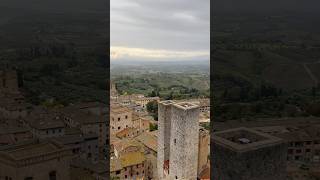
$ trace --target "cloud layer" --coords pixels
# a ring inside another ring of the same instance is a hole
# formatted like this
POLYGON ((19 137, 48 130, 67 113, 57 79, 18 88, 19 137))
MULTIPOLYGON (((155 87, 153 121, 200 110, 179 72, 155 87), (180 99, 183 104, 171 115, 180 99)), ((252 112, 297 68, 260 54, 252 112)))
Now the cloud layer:
POLYGON ((200 60, 202 60, 208 57, 209 56, 208 51, 173 51, 161 49, 154 49, 136 48, 118 47, 112 46, 111 49, 111 59, 115 60, 116 59, 127 59, 132 58, 130 59, 151 60, 170 60, 179 59, 179 60, 183 59, 188 60, 192 59, 192 60, 197 57, 202 59, 200 60))
POLYGON ((119 57, 125 57, 129 59, 133 56, 135 58, 139 57, 148 59, 159 58, 167 59, 196 58, 205 56, 209 58, 210 42, 210 0, 160 0, 156 1, 152 0, 111 0, 111 35, 112 59, 119 57))

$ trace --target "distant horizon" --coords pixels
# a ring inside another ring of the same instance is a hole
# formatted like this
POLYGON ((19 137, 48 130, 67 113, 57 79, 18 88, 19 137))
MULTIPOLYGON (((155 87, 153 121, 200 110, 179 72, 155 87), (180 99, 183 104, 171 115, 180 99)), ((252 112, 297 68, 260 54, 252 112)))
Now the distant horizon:
POLYGON ((139 0, 135 1, 127 0, 111 0, 110 37, 111 43, 111 61, 120 60, 120 59, 133 60, 137 59, 145 61, 169 61, 183 59, 189 59, 210 58, 210 0, 197 1, 191 0, 165 0, 159 1, 139 0))
POLYGON ((210 53, 211 52, 202 50, 203 51, 181 50, 173 50, 157 49, 145 48, 141 48, 115 47, 111 47, 110 50, 111 51, 110 56, 110 60, 113 61, 121 61, 125 60, 140 61, 187 61, 201 59, 209 59, 210 55, 210 53))
POLYGON ((174 63, 181 63, 181 62, 197 64, 204 63, 208 63, 209 66, 210 60, 211 59, 202 58, 198 58, 200 59, 151 59, 153 60, 145 59, 123 59, 111 60, 111 65, 114 64, 124 64, 141 63, 151 64, 164 63, 169 63, 167 64, 174 63))

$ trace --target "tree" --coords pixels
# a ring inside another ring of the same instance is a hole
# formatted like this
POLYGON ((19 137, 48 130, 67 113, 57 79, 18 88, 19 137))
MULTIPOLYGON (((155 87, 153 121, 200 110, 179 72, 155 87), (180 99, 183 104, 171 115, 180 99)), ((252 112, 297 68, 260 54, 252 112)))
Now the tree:
POLYGON ((150 123, 149 128, 150 131, 153 131, 158 130, 158 126, 159 125, 150 123))
POLYGON ((158 118, 158 102, 156 101, 152 101, 148 103, 147 102, 146 108, 147 106, 147 111, 151 114, 155 121, 156 120, 157 122, 158 118))
POLYGON ((173 91, 169 92, 171 93, 166 97, 166 100, 173 100, 173 91))
POLYGON ((151 97, 156 97, 157 95, 155 91, 154 90, 148 95, 151 97))
POLYGON ((147 111, 150 113, 158 113, 158 102, 156 101, 151 101, 147 103, 146 108, 147 106, 147 111))

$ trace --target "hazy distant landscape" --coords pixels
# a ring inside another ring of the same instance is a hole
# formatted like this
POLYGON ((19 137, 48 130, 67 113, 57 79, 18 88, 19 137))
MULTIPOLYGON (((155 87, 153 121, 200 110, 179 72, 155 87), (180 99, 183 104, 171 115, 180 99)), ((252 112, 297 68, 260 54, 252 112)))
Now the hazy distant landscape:
POLYGON ((245 13, 239 14, 227 13, 225 14, 216 14, 215 22, 213 28, 214 39, 212 56, 214 60, 213 82, 214 86, 215 105, 217 106, 215 109, 217 120, 235 119, 258 117, 278 117, 319 115, 319 103, 320 91, 319 82, 320 78, 319 74, 320 60, 320 35, 317 33, 320 29, 319 23, 320 19, 313 14, 285 13, 280 13, 273 15, 261 13, 245 13))
POLYGON ((18 68, 20 73, 20 77, 24 79, 24 89, 28 95, 29 101, 35 104, 41 103, 47 99, 54 98, 60 103, 64 104, 76 101, 87 100, 95 100, 104 101, 106 97, 107 67, 107 55, 101 52, 105 52, 107 37, 106 33, 107 29, 107 23, 105 8, 106 2, 98 0, 91 3, 82 0, 78 1, 71 0, 67 2, 57 0, 53 2, 36 0, 25 2, 18 1, 9 1, 0 6, 0 64, 18 68), (73 3, 77 4, 76 9, 73 3))
POLYGON ((178 99, 202 97, 209 97, 210 93, 210 70, 209 61, 204 61, 201 60, 197 61, 182 61, 160 62, 150 62, 146 61, 137 63, 138 62, 112 62, 111 67, 111 80, 115 82, 120 93, 125 94, 141 93, 147 96, 155 93, 165 99, 178 99))

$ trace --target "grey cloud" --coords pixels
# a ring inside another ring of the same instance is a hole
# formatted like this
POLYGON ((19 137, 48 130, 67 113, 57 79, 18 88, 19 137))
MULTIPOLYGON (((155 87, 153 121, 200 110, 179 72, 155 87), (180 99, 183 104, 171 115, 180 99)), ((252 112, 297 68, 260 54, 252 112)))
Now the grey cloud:
POLYGON ((124 46, 144 48, 164 49, 171 50, 209 50, 210 18, 210 0, 127 0, 111 0, 111 45, 118 46, 124 46))

